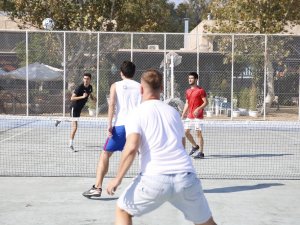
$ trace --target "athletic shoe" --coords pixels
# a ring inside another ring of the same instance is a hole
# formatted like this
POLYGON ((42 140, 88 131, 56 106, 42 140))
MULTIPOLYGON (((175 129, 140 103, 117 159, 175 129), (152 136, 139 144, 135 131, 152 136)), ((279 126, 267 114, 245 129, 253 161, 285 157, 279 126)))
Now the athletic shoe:
POLYGON ((70 151, 74 152, 78 152, 78 150, 74 149, 74 146, 72 145, 69 146, 70 150, 70 151))
POLYGON ((195 156, 194 155, 194 159, 203 159, 204 157, 204 153, 200 152, 195 156))
POLYGON ((57 120, 55 124, 56 127, 62 122, 57 120))
POLYGON ((189 156, 192 156, 199 148, 198 144, 196 147, 192 147, 192 149, 189 154, 189 156))
POLYGON ((87 191, 83 192, 82 194, 83 196, 88 198, 97 197, 101 197, 102 189, 100 188, 96 188, 94 184, 92 187, 92 188, 87 191))

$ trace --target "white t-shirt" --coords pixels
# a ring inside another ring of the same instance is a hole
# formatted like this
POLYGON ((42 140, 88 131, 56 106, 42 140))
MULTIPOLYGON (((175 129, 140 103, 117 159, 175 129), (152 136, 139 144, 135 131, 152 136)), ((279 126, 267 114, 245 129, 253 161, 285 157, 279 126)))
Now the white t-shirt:
POLYGON ((150 175, 167 174, 174 174, 184 172, 191 172, 195 173, 191 158, 188 155, 182 144, 182 139, 184 136, 184 128, 179 113, 172 107, 159 100, 147 100, 139 105, 138 107, 131 112, 125 126, 127 136, 132 133, 137 133, 141 135, 141 140, 139 152, 140 162, 140 172, 150 175))
POLYGON ((117 98, 116 103, 115 122, 114 125, 116 126, 125 125, 129 112, 133 109, 139 104, 141 103, 140 84, 140 83, 130 79, 124 79, 124 80, 116 82, 115 84, 116 88, 116 94, 117 98))

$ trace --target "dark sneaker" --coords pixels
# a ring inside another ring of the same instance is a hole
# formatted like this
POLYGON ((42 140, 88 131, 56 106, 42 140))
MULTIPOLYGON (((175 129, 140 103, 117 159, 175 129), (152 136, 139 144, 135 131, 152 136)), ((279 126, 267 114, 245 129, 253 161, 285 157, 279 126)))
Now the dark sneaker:
POLYGON ((194 155, 194 159, 203 159, 204 157, 204 153, 200 152, 195 156, 194 155))
POLYGON ((57 120, 55 124, 56 127, 62 122, 57 120))
POLYGON ((192 147, 192 149, 189 154, 189 156, 192 156, 199 148, 198 144, 196 147, 192 147))
POLYGON ((75 149, 73 145, 69 145, 69 148, 71 152, 77 152, 79 151, 75 149))
POLYGON ((81 194, 83 195, 83 196, 88 198, 97 197, 101 197, 102 189, 100 188, 96 188, 94 184, 91 189, 81 194))

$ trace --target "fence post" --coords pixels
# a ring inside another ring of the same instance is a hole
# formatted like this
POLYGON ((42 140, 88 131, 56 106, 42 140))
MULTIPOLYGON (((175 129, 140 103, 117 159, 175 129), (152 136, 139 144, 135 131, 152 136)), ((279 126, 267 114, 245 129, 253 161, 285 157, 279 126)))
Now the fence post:
POLYGON ((299 67, 299 79, 298 86, 299 84, 298 91, 298 119, 300 122, 300 65, 299 67))
POLYGON ((26 31, 26 106, 27 104, 26 110, 26 114, 28 117, 29 113, 29 76, 28 71, 29 73, 28 68, 28 50, 29 52, 28 45, 28 31, 26 31))
POLYGON ((233 118, 233 95, 234 79, 234 34, 232 34, 232 58, 231 73, 231 112, 230 117, 231 115, 231 121, 233 118))
POLYGON ((266 93, 267 77, 268 70, 267 65, 267 36, 265 33, 265 41, 264 58, 264 85, 263 102, 263 110, 264 114, 263 116, 263 120, 266 120, 266 103, 265 99, 266 97, 266 93))
POLYGON ((63 49, 63 65, 64 69, 63 86, 63 117, 65 117, 66 100, 66 33, 64 30, 63 42, 64 40, 63 44, 64 42, 63 49))
POLYGON ((133 33, 131 33, 131 61, 133 61, 133 33))
POLYGON ((99 109, 99 105, 98 107, 99 103, 99 75, 100 67, 99 63, 100 57, 100 34, 101 33, 97 32, 97 70, 96 74, 97 72, 96 90, 96 117, 98 117, 99 109))
POLYGON ((166 72, 166 65, 165 67, 166 62, 165 61, 167 52, 166 54, 166 34, 164 34, 164 50, 163 65, 163 70, 164 70, 163 72, 164 76, 163 81, 164 79, 163 84, 163 100, 166 100, 167 81, 165 80, 167 79, 166 72))

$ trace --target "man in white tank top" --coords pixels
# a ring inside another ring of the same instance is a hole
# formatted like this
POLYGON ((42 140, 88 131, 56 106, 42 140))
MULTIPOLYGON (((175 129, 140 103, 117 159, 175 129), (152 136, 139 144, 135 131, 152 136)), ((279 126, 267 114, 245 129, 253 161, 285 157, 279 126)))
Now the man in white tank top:
POLYGON ((167 201, 181 211, 186 219, 198 225, 217 225, 214 221, 209 207, 203 192, 200 180, 197 178, 193 164, 191 159, 184 148, 183 143, 185 134, 184 129, 179 113, 172 107, 159 100, 162 89, 163 76, 158 70, 150 69, 143 73, 141 80, 141 91, 143 102, 130 113, 125 124, 127 137, 116 178, 109 182, 107 189, 108 194, 113 195, 128 170, 132 164, 138 151, 139 155, 140 169, 139 174, 120 196, 117 203, 115 224, 132 225, 132 217, 137 217, 150 212, 158 208, 167 201))
POLYGON ((121 66, 120 71, 122 80, 115 83, 111 85, 108 112, 108 137, 106 142, 104 146, 104 150, 101 154, 99 160, 96 173, 96 183, 87 191, 82 194, 88 198, 97 197, 101 196, 102 189, 102 185, 104 177, 108 171, 109 159, 115 151, 122 151, 124 147, 126 140, 125 123, 127 119, 129 112, 135 108, 141 101, 140 88, 140 84, 132 79, 135 73, 135 64, 129 61, 124 61, 121 66))

